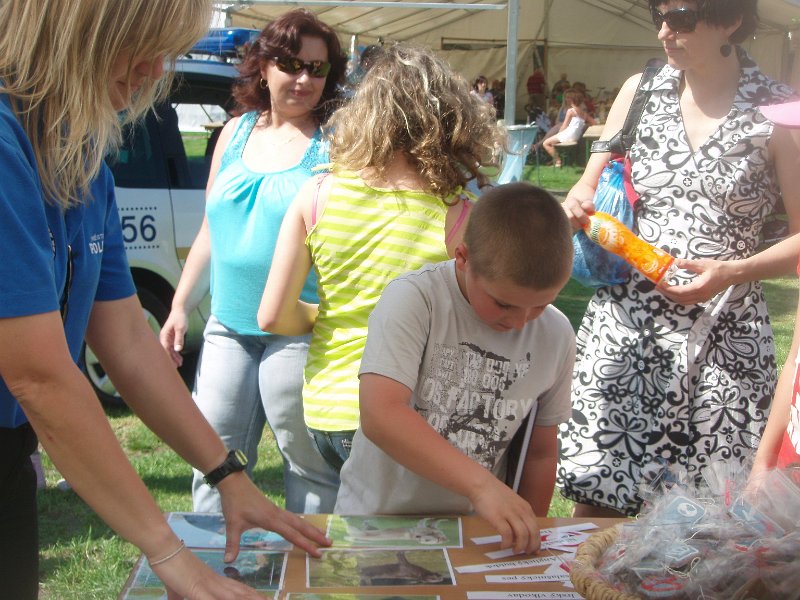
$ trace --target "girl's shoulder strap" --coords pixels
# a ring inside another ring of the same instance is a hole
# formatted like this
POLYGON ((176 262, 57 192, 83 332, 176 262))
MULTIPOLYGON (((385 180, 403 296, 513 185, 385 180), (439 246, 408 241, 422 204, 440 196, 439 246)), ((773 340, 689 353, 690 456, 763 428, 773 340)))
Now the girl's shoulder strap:
POLYGON ((446 234, 445 241, 446 244, 450 242, 459 230, 466 219, 472 206, 472 202, 467 194, 461 194, 460 198, 461 210, 451 230, 446 234))
POLYGON ((315 226, 317 221, 318 204, 320 189, 324 180, 331 174, 327 172, 322 174, 317 177, 317 183, 315 187, 314 194, 312 201, 311 218, 311 226, 312 230, 315 226))

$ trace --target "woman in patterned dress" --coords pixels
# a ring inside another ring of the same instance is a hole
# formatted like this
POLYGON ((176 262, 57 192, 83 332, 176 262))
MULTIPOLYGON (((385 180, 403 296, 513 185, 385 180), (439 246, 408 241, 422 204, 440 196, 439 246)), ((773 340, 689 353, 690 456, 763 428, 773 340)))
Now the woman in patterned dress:
MULTIPOLYGON (((778 102, 791 96, 791 89, 768 79, 738 44, 752 35, 757 22, 756 0, 716 0, 679 1, 650 0, 649 4, 668 62, 648 86, 649 97, 631 153, 633 182, 640 198, 635 210, 637 235, 678 257, 678 276, 656 287, 635 271, 624 284, 597 289, 579 329, 577 358, 573 379, 573 419, 562 428, 559 479, 563 494, 576 502, 575 515, 587 517, 633 515, 640 510, 642 499, 636 490, 645 475, 675 464, 696 478, 710 461, 721 459, 746 460, 757 446, 767 418, 776 379, 774 340, 760 279, 792 273, 800 247, 800 237, 794 236, 758 254, 764 218, 772 213, 782 194, 792 231, 800 230, 800 172, 792 142, 772 138, 773 124, 757 111, 757 105, 778 102)), ((564 204, 575 227, 587 222, 597 179, 609 155, 595 154, 564 204)), ((627 81, 609 114, 603 137, 609 139, 621 128, 639 80, 638 74, 627 81)))

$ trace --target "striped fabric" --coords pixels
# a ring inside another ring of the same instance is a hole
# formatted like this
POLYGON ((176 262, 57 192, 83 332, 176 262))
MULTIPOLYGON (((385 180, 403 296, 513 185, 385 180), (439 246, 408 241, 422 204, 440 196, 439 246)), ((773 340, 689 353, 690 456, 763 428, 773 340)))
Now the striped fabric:
POLYGON ((314 327, 305 372, 305 384, 303 392, 305 419, 309 427, 324 431, 348 431, 357 429, 359 422, 358 397, 358 370, 366 339, 368 318, 386 284, 395 277, 429 263, 447 260, 444 229, 447 207, 442 200, 423 192, 372 189, 354 174, 339 173, 332 177, 330 193, 322 214, 306 240, 319 278, 319 315, 314 327))

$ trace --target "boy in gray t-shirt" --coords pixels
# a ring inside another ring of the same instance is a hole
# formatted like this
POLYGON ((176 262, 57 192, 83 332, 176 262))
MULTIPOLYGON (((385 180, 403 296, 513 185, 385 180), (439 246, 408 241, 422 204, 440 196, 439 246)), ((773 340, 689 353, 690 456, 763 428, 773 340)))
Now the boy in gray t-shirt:
POLYGON ((570 384, 575 351, 574 331, 564 315, 550 305, 570 277, 572 260, 571 227, 559 203, 548 192, 522 182, 491 189, 472 209, 463 242, 456 247, 454 260, 431 265, 397 278, 387 286, 369 320, 369 332, 360 370, 361 426, 354 439, 351 455, 343 467, 335 512, 341 514, 466 514, 474 511, 488 520, 502 534, 503 546, 531 552, 539 548, 540 538, 535 515, 547 515, 556 477, 558 425, 570 418, 570 384), (517 495, 505 482, 509 444, 529 414, 535 418, 526 453, 519 459, 524 468, 517 495))

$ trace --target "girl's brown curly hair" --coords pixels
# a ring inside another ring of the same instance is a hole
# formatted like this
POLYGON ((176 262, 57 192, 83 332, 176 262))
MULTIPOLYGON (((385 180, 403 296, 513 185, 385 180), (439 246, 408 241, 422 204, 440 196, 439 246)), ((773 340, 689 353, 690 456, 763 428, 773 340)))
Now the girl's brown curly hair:
POLYGON ((336 168, 355 171, 372 167, 379 176, 383 174, 396 152, 404 152, 423 180, 426 191, 442 198, 450 195, 472 178, 484 179, 478 172, 480 166, 494 165, 496 152, 505 145, 505 134, 495 121, 494 108, 471 95, 469 83, 429 50, 398 44, 385 50, 368 72, 351 100, 333 114, 326 128, 331 141, 330 156, 336 168))

